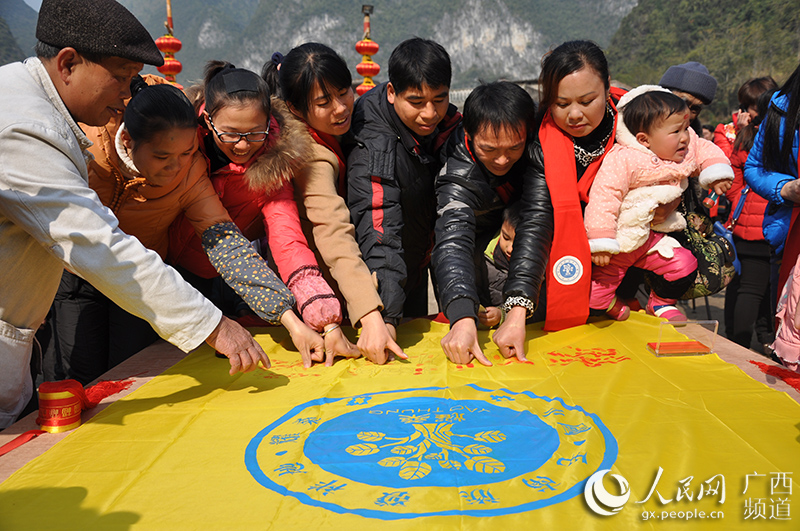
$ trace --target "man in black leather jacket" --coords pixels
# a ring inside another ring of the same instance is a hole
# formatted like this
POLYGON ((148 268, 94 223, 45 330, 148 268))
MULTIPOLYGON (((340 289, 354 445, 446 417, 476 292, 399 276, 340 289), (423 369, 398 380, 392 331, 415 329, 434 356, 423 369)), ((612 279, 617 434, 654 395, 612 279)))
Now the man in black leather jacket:
MULTIPOLYGON (((445 354, 454 363, 467 363, 474 358, 485 365, 491 365, 478 344, 476 323, 479 306, 490 303, 483 251, 502 225, 503 211, 506 205, 521 198, 523 186, 530 187, 526 194, 529 199, 523 209, 523 223, 536 224, 535 237, 513 245, 509 282, 505 286, 513 284, 527 286, 520 295, 534 304, 538 299, 538 289, 543 277, 553 230, 552 206, 545 180, 532 176, 530 162, 526 154, 534 128, 535 106, 530 96, 520 87, 510 82, 497 82, 479 86, 470 95, 465 103, 463 124, 449 140, 446 151, 448 158, 436 181, 438 217, 435 230, 436 238, 432 259, 442 309, 451 324, 451 329, 441 342, 445 354), (527 282, 528 278, 538 278, 539 282, 527 282)), ((511 297, 505 289, 506 305, 518 305, 517 297, 511 297)), ((524 360, 524 353, 518 352, 517 357, 524 360)))
POLYGON ((380 295, 384 305, 383 318, 393 332, 403 317, 427 316, 428 271, 435 219, 434 179, 443 164, 439 154, 448 136, 460 121, 460 115, 449 101, 451 70, 449 55, 438 43, 414 37, 403 42, 393 52, 389 61, 389 82, 376 87, 358 99, 355 105, 352 128, 356 144, 348 154, 347 171, 348 188, 347 202, 363 259, 376 278, 380 295))

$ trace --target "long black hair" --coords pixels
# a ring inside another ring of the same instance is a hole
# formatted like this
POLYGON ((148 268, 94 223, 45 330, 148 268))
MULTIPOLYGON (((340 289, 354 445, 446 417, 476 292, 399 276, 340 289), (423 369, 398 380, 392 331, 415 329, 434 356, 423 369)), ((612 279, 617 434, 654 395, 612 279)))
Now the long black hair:
POLYGON ((139 76, 135 76, 131 83, 131 92, 133 96, 127 105, 124 114, 125 128, 134 142, 148 142, 158 133, 175 128, 184 129, 191 129, 196 128, 197 124, 194 110, 188 98, 178 89, 174 86, 169 84, 149 85, 139 76))
POLYGON ((791 160, 794 136, 800 123, 800 64, 779 91, 779 95, 787 95, 789 99, 789 104, 785 113, 775 105, 771 103, 763 125, 764 129, 763 165, 766 170, 784 173, 788 173, 791 160), (785 120, 783 138, 780 138, 780 123, 782 118, 785 120))

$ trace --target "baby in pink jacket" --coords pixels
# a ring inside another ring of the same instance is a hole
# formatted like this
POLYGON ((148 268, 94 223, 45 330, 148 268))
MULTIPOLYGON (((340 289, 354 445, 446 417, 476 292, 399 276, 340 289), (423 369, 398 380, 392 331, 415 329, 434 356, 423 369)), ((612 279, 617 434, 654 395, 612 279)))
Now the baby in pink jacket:
MULTIPOLYGON (((669 281, 684 279, 697 270, 697 261, 690 251, 681 247, 677 240, 662 233, 685 229, 687 220, 678 212, 673 210, 661 223, 653 224, 655 209, 678 199, 687 187, 689 177, 697 177, 701 185, 722 194, 730 187, 733 174, 729 161, 720 148, 708 141, 698 137, 689 126, 689 111, 684 100, 659 86, 643 85, 625 94, 617 105, 622 120, 618 120, 616 143, 606 156, 593 183, 584 216, 593 264, 590 309, 603 311, 616 320, 626 320, 631 309, 615 298, 615 292, 629 267, 637 267, 654 272, 669 281)), ((647 306, 647 313, 675 321, 685 321, 685 317, 675 306, 677 300, 659 297, 652 291, 647 306)))

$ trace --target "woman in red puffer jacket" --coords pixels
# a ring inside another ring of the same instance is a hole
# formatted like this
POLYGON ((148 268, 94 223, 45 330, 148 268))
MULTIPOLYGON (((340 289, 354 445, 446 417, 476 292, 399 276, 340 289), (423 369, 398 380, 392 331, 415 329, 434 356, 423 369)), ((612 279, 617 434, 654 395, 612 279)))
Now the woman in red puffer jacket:
MULTIPOLYGON (((297 310, 304 322, 323 336, 325 343, 325 363, 332 364, 334 355, 356 357, 360 351, 344 337, 340 327, 342 316, 341 306, 333 291, 324 279, 301 228, 292 180, 294 176, 309 160, 314 142, 308 136, 303 125, 291 119, 283 101, 271 97, 266 83, 256 73, 219 61, 211 61, 207 67, 201 99, 195 103, 202 122, 200 129, 200 149, 209 161, 209 177, 223 205, 234 222, 249 241, 265 239, 280 276, 297 300, 297 310)), ((175 220, 171 227, 168 259, 203 293, 216 273, 202 252, 200 240, 189 219, 184 216, 175 220)), ((312 354, 313 361, 324 360, 312 354)))
POLYGON ((731 213, 728 223, 732 223, 738 206, 742 210, 733 226, 734 242, 741 265, 741 271, 727 288, 725 303, 725 336, 746 348, 750 347, 752 334, 755 327, 757 340, 765 354, 770 353, 767 349, 773 338, 772 317, 776 310, 771 306, 770 293, 770 247, 764 238, 762 227, 764 215, 768 201, 748 188, 743 178, 743 169, 760 123, 767 110, 769 99, 777 84, 770 76, 747 81, 739 90, 740 115, 745 112, 750 119, 748 124, 739 130, 731 152, 730 159, 735 176, 732 187, 726 194, 731 203, 731 213))

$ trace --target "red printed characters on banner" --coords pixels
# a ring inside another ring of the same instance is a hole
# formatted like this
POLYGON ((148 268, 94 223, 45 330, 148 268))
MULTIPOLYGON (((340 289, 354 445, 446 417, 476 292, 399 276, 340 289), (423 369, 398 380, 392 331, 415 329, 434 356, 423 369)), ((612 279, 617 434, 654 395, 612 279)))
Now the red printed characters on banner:
POLYGON ((503 366, 517 363, 518 364, 522 364, 535 365, 534 361, 528 360, 521 361, 516 358, 516 357, 512 357, 508 359, 502 364, 505 365, 503 366))
POLYGON ((596 367, 606 364, 614 364, 631 359, 629 357, 618 354, 615 349, 592 348, 588 349, 584 349, 572 347, 565 347, 575 352, 571 353, 551 352, 547 354, 551 363, 564 366, 576 362, 580 362, 589 367, 596 367))
POLYGON ((318 371, 316 367, 312 367, 311 369, 306 369, 303 365, 301 360, 297 359, 293 361, 284 361, 279 359, 271 360, 271 367, 272 371, 264 371, 263 378, 268 379, 280 378, 284 376, 293 377, 322 376, 322 373, 318 371), (276 370, 279 372, 271 372, 276 370))

